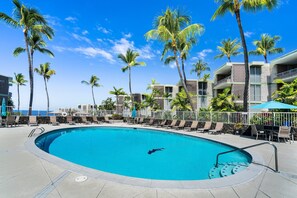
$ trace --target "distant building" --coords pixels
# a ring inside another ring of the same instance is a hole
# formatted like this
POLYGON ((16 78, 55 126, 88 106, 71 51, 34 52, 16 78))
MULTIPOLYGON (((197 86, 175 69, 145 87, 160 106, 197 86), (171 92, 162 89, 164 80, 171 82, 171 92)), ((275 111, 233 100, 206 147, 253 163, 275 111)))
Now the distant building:
MULTIPOLYGON (((228 87, 231 88, 231 93, 235 95, 235 103, 241 105, 243 104, 243 97, 245 82, 245 67, 244 63, 237 63, 233 62, 231 63, 229 62, 224 65, 215 71, 214 78, 214 84, 213 86, 215 98, 219 93, 222 93, 224 89, 228 87)), ((270 72, 270 65, 263 62, 252 62, 249 64, 250 68, 250 74, 249 97, 249 101, 250 105, 257 104, 267 101, 269 97, 269 89, 268 84, 269 86, 270 72)))
POLYGON ((2 103, 2 99, 5 98, 6 104, 7 105, 8 98, 11 97, 12 94, 9 91, 9 87, 13 85, 10 83, 12 80, 12 78, 10 77, 5 76, 1 75, 0 76, 0 107, 2 103))

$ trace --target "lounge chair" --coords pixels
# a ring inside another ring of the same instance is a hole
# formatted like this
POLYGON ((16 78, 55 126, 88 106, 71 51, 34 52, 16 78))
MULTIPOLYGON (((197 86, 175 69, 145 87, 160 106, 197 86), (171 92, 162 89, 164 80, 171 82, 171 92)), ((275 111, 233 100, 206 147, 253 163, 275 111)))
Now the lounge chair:
POLYGON ((66 118, 66 122, 70 125, 75 125, 75 121, 74 123, 72 116, 67 116, 66 118))
POLYGON ((190 127, 186 127, 187 131, 190 131, 197 130, 198 126, 199 121, 198 123, 198 121, 193 121, 190 127))
POLYGON ((97 116, 93 116, 93 123, 100 124, 100 121, 98 121, 97 116))
POLYGON ((155 124, 156 127, 164 127, 162 126, 166 125, 167 120, 164 120, 160 123, 155 124))
POLYGON ((50 116, 50 122, 53 126, 57 126, 61 124, 60 123, 56 121, 56 116, 50 116))
POLYGON ((15 126, 20 124, 19 123, 20 116, 16 116, 14 123, 15 126))
POLYGON ((185 127, 186 121, 185 120, 181 120, 178 126, 173 126, 173 128, 179 130, 179 129, 183 129, 185 127))
POLYGON ((223 130, 223 126, 224 126, 223 122, 217 122, 215 128, 216 129, 209 130, 209 133, 212 134, 221 134, 221 133, 223 130))
POLYGON ((104 122, 109 123, 110 123, 109 117, 108 116, 104 116, 104 122))
POLYGON ((286 139, 290 140, 291 132, 290 134, 291 130, 291 127, 285 126, 281 126, 280 125, 279 130, 278 132, 273 134, 273 137, 276 136, 278 141, 279 142, 280 142, 280 138, 283 138, 285 142, 286 139))
POLYGON ((5 125, 7 128, 10 124, 11 128, 13 124, 14 126, 15 122, 15 117, 13 116, 7 116, 5 124, 5 125))
POLYGON ((82 123, 86 124, 87 125, 91 124, 91 122, 87 120, 86 116, 82 116, 81 119, 82 119, 82 123))
POLYGON ((256 136, 256 141, 260 135, 261 136, 265 137, 265 141, 267 138, 266 134, 264 130, 259 130, 256 125, 251 125, 251 136, 256 136))
POLYGON ((151 118, 148 123, 145 123, 146 126, 150 126, 153 125, 155 120, 152 118, 151 118))
POLYGON ((211 126, 212 123, 210 122, 205 122, 205 124, 203 128, 199 128, 198 127, 197 132, 203 132, 203 133, 210 130, 211 126))
POLYGON ((136 123, 139 124, 143 124, 144 122, 144 118, 142 117, 140 117, 136 123))
POLYGON ((29 116, 29 118, 28 125, 31 126, 38 126, 37 117, 35 116, 29 116))
POLYGON ((172 128, 177 125, 177 120, 172 120, 171 124, 169 125, 164 125, 164 127, 168 128, 172 128))

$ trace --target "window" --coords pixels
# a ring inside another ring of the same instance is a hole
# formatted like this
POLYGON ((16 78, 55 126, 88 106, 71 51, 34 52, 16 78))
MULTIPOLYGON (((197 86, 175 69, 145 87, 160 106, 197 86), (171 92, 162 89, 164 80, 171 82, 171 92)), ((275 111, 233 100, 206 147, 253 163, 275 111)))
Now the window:
POLYGON ((253 101, 261 101, 261 85, 251 85, 250 90, 250 100, 253 101))
POLYGON ((165 87, 165 93, 172 93, 173 91, 173 87, 165 87))
POLYGON ((198 93, 200 95, 207 95, 207 82, 198 82, 198 90, 199 88, 198 93))
POLYGON ((259 83, 261 82, 261 67, 257 66, 251 66, 250 69, 250 82, 259 83))

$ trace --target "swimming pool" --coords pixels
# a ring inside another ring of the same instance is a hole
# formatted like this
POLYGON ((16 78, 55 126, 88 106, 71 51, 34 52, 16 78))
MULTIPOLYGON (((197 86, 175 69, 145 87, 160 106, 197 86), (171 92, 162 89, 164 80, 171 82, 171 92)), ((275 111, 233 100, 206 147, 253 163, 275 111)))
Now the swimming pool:
MULTIPOLYGON (((217 153, 233 149, 233 147, 204 139, 155 130, 132 128, 108 127, 90 127, 86 128, 75 128, 58 130, 42 135, 35 140, 35 144, 41 149, 50 154, 77 164, 102 171, 131 177, 161 180, 202 180, 210 178, 210 172, 214 167, 216 157, 217 153)), ((226 164, 243 163, 248 165, 252 159, 250 155, 245 152, 239 151, 220 157, 220 164, 226 164)))

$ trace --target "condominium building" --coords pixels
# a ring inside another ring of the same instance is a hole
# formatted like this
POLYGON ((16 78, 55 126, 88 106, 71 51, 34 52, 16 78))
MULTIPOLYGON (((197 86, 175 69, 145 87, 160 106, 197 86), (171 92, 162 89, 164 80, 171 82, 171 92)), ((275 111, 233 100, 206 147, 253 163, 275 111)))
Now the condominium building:
MULTIPOLYGON (((229 87, 231 90, 231 94, 235 94, 235 103, 241 105, 243 104, 243 97, 245 82, 245 68, 244 63, 228 62, 215 71, 214 78, 214 86, 213 84, 214 92, 214 96, 216 96, 220 93, 222 93, 225 88, 229 87)), ((263 62, 252 62, 249 64, 250 70, 250 74, 249 97, 249 101, 248 99, 250 105, 261 103, 267 101, 269 96, 269 89, 270 69, 270 65, 263 62)))
POLYGON ((175 98, 179 90, 178 91, 178 86, 174 85, 167 85, 169 84, 163 85, 161 85, 157 84, 159 85, 154 85, 153 88, 155 90, 157 90, 156 99, 159 105, 162 110, 170 110, 171 108, 171 106, 170 101, 174 98, 175 98))
POLYGON ((271 81, 270 90, 270 95, 276 90, 280 88, 280 85, 273 82, 277 79, 282 79, 284 82, 289 83, 296 79, 297 77, 297 50, 295 50, 276 59, 272 60, 270 64, 271 66, 271 72, 270 83, 271 81))
POLYGON ((2 102, 2 100, 4 97, 7 105, 8 98, 11 97, 11 93, 9 91, 9 87, 13 85, 10 83, 12 79, 11 77, 7 77, 7 76, 0 75, 0 106, 2 102))

